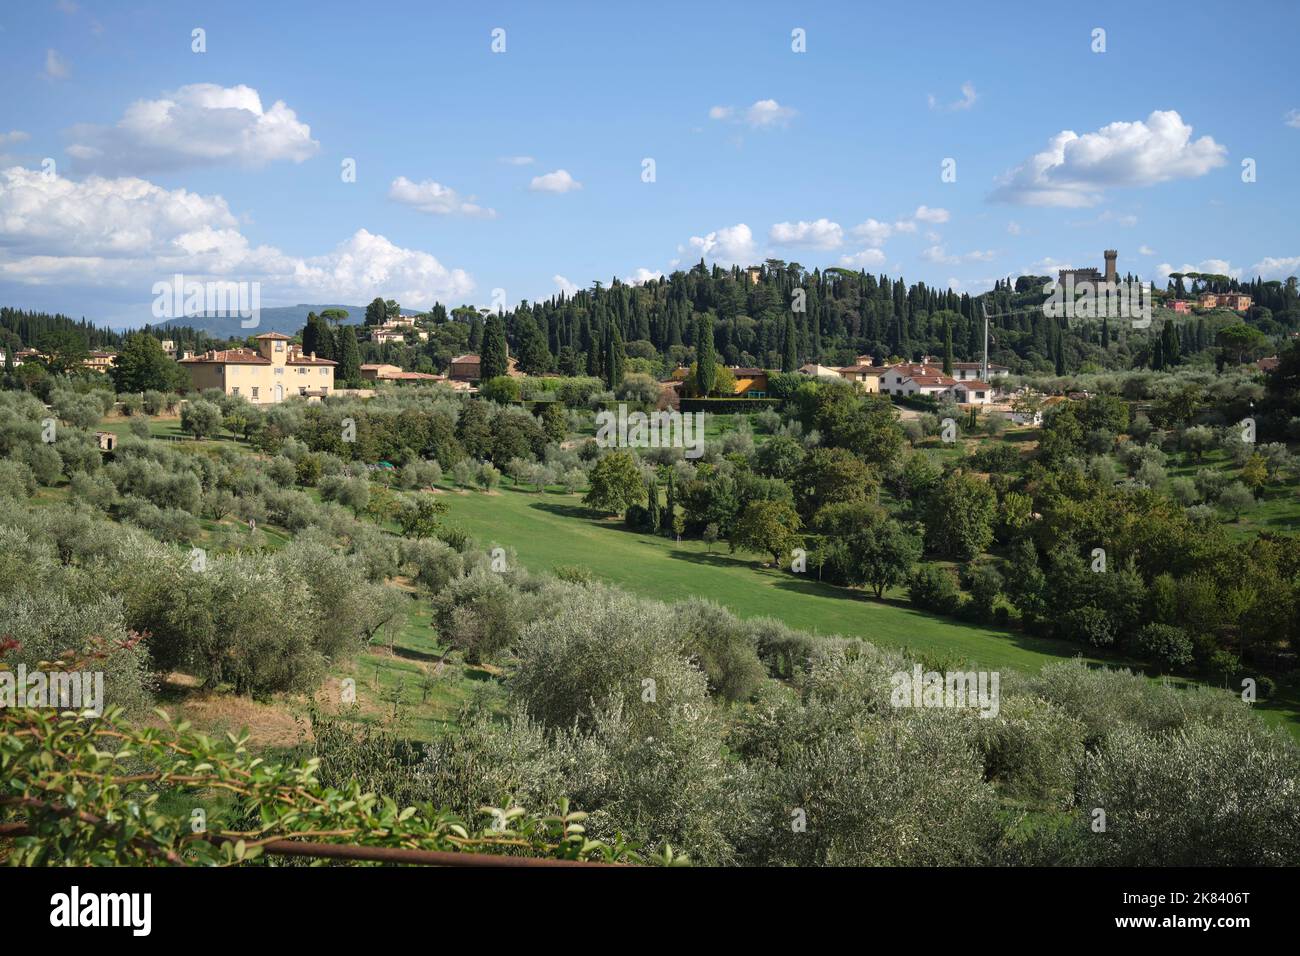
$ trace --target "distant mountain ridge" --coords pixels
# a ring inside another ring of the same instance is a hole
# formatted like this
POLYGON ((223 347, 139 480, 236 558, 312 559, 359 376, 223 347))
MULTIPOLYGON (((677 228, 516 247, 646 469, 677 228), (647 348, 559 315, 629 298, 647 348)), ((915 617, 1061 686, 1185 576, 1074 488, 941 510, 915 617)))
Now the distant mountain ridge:
MULTIPOLYGON (((265 307, 260 310, 258 324, 254 327, 245 327, 243 323, 247 320, 235 315, 222 314, 186 316, 157 324, 154 329, 162 329, 171 326, 186 326, 206 332, 216 338, 243 338, 269 332, 276 332, 291 336, 297 334, 305 326, 307 316, 311 311, 318 314, 327 309, 342 309, 349 314, 344 324, 361 324, 364 320, 366 306, 319 304, 300 304, 295 306, 265 307)), ((403 309, 402 314, 419 314, 414 311, 403 309)))

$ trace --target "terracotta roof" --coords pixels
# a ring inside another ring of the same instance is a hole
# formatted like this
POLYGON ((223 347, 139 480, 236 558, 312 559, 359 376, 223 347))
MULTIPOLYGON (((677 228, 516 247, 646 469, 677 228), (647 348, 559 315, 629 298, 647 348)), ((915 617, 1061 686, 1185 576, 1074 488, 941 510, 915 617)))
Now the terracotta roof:
POLYGON ((734 367, 729 369, 734 375, 741 376, 752 377, 767 374, 764 369, 748 367, 734 367))
POLYGON ((296 354, 287 359, 286 364, 291 365, 326 366, 335 366, 338 364, 336 361, 299 354, 296 354))
POLYGON ((455 357, 450 361, 453 363, 480 363, 480 356, 477 354, 467 354, 455 357))
POLYGON ((214 350, 186 359, 179 360, 181 364, 229 364, 270 365, 274 363, 252 350, 240 348, 231 350, 214 350))
POLYGON ((276 332, 267 332, 254 337, 256 339, 271 339, 288 341, 292 337, 276 332))
POLYGON ((975 380, 967 380, 963 381, 958 381, 954 387, 959 387, 967 389, 981 389, 990 390, 992 386, 981 381, 975 380))

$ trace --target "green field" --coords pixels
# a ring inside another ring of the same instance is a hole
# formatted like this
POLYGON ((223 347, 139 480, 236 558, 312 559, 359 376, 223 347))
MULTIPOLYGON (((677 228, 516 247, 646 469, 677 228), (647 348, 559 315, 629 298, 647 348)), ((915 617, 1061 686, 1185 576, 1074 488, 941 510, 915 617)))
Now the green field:
MULTIPOLYGON (((860 637, 883 647, 904 648, 935 658, 961 658, 975 665, 1032 672, 1051 662, 1078 657, 1091 663, 1142 669, 1134 661, 1084 654, 1078 644, 985 627, 918 612, 904 602, 902 592, 889 592, 881 603, 866 595, 766 567, 747 554, 728 554, 725 544, 716 545, 710 554, 703 542, 684 539, 680 545, 671 538, 635 533, 613 518, 597 518, 581 504, 580 496, 517 490, 507 484, 496 494, 447 490, 439 497, 448 504, 446 523, 464 527, 484 546, 498 545, 514 550, 525 567, 542 571, 562 565, 582 565, 603 579, 644 596, 670 602, 700 596, 717 601, 743 617, 772 616, 806 632, 860 637)), ((1258 705, 1262 717, 1300 736, 1300 702, 1289 697, 1258 705)))
POLYGON ((449 492, 439 496, 449 507, 446 523, 466 528, 484 546, 500 545, 514 550, 525 567, 545 571, 561 565, 581 565, 603 579, 643 596, 673 603, 696 595, 714 600, 744 617, 772 616, 807 632, 861 637, 880 646, 909 648, 926 655, 957 656, 987 667, 1035 670, 1052 661, 1079 656, 1079 645, 1006 632, 916 612, 902 601, 901 593, 891 593, 880 603, 865 594, 817 582, 813 569, 804 578, 763 566, 755 556, 729 553, 722 542, 710 553, 702 541, 684 539, 680 545, 670 538, 632 532, 614 518, 597 518, 581 504, 580 496, 517 490, 507 484, 496 494, 449 492))

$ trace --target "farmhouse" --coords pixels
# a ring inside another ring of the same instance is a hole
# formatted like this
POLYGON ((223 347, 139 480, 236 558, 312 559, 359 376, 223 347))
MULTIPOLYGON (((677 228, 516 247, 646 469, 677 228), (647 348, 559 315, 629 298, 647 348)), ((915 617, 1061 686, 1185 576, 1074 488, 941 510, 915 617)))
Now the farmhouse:
POLYGON ((886 369, 874 367, 869 364, 859 364, 851 366, 843 367, 837 370, 841 377, 856 384, 863 391, 875 393, 880 391, 880 380, 886 369))
POLYGON ((880 380, 880 389, 882 393, 898 396, 927 395, 938 397, 946 390, 957 384, 957 379, 943 374, 940 369, 927 363, 905 364, 888 367, 880 380))
POLYGON ((838 369, 814 363, 807 363, 797 370, 799 374, 809 377, 822 378, 839 378, 840 374, 838 369))
POLYGON ((481 360, 479 354, 465 354, 452 358, 450 365, 449 378, 454 381, 477 381, 480 377, 481 360))
POLYGON ((325 397, 333 390, 335 361, 303 354, 300 347, 291 343, 289 337, 279 333, 266 333, 256 337, 259 349, 210 350, 200 355, 182 359, 180 363, 188 372, 194 389, 220 388, 226 395, 242 395, 254 404, 276 404, 293 395, 315 398, 325 397))
POLYGON ((735 379, 735 396, 761 398, 766 397, 768 386, 768 375, 765 369, 739 366, 729 368, 735 379))
POLYGON ((368 381, 423 382, 444 382, 448 380, 446 376, 402 370, 399 366, 382 363, 361 364, 360 369, 361 377, 368 381))
POLYGON ((992 385, 976 380, 972 380, 957 383, 940 394, 940 398, 949 398, 959 404, 987 405, 993 401, 994 389, 992 385))

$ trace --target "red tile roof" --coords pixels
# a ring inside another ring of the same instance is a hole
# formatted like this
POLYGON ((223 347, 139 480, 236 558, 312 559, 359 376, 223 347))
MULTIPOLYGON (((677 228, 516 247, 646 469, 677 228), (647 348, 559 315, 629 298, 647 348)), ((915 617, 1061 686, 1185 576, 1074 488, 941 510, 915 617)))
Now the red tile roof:
POLYGON ((180 360, 181 364, 236 364, 259 365, 272 365, 271 360, 265 358, 253 350, 241 348, 229 350, 214 350, 185 359, 180 360))

